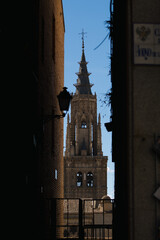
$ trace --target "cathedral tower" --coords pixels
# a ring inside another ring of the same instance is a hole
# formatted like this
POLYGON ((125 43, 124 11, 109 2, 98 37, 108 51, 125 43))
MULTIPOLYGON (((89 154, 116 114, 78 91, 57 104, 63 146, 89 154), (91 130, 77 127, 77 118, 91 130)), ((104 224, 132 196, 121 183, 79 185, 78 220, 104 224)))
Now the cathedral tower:
POLYGON ((96 94, 92 95, 91 87, 94 85, 90 83, 89 78, 90 73, 88 73, 86 60, 84 50, 84 34, 82 31, 82 54, 78 73, 76 73, 78 77, 77 82, 74 86, 76 87, 76 91, 72 98, 71 107, 71 116, 68 115, 67 121, 66 144, 66 148, 64 160, 64 176, 65 180, 64 185, 64 194, 66 198, 100 198, 107 194, 107 157, 103 155, 102 149, 101 134, 101 118, 99 113, 97 124, 97 99, 96 94))

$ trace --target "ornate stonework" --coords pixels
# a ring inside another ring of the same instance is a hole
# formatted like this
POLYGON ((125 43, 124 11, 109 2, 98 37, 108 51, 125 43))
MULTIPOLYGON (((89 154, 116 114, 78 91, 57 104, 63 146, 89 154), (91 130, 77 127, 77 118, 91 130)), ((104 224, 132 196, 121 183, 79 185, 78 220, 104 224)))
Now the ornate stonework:
POLYGON ((82 42, 82 55, 79 68, 77 83, 73 85, 76 87, 76 92, 73 96, 71 104, 71 116, 68 115, 67 123, 66 144, 66 148, 64 160, 64 194, 66 198, 100 198, 107 194, 107 163, 108 157, 103 155, 102 149, 101 134, 101 118, 99 114, 97 123, 97 98, 96 94, 92 94, 91 88, 94 84, 90 84, 89 77, 90 73, 88 73, 84 50, 84 42, 82 42))

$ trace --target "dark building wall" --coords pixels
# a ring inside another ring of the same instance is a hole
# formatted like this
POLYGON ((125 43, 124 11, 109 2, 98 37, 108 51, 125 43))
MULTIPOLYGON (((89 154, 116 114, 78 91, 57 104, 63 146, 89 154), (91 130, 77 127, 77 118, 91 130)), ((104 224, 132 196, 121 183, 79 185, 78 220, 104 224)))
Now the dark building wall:
POLYGON ((159 81, 160 75, 160 69, 159 65, 149 64, 136 64, 134 60, 134 37, 133 28, 135 23, 146 23, 155 24, 160 23, 159 14, 160 6, 158 1, 128 1, 122 1, 114 0, 114 21, 113 50, 112 73, 113 99, 112 105, 113 109, 113 137, 112 141, 113 147, 113 161, 115 161, 115 206, 114 229, 115 239, 123 238, 124 239, 158 239, 158 229, 160 218, 159 212, 160 202, 152 195, 160 184, 159 171, 160 167, 158 157, 153 150, 154 140, 160 133, 159 123, 160 115, 160 94, 159 96, 160 85, 159 81))
MULTIPOLYGON (((56 114, 61 114, 59 107, 57 96, 62 90, 64 82, 64 24, 62 2, 57 0, 58 1, 40 1, 39 8, 39 41, 38 70, 39 74, 38 79, 38 99, 39 103, 38 112, 40 118, 46 119, 47 115, 56 114)), ((42 123, 40 138, 39 161, 40 161, 39 168, 40 181, 39 184, 39 189, 43 203, 45 222, 45 239, 49 239, 51 237, 50 226, 50 219, 49 215, 51 210, 47 198, 64 198, 64 177, 63 170, 64 172, 63 153, 63 119, 59 119, 53 118, 53 119, 42 123)), ((60 221, 61 217, 60 212, 57 212, 53 217, 55 221, 60 221)))
MULTIPOLYGON (((59 108, 57 96, 63 87, 64 81, 64 28, 63 11, 61 1, 41 1, 39 8, 40 13, 39 14, 39 115, 45 117, 50 114, 61 114, 59 108)), ((43 149, 42 164, 43 167, 40 168, 40 173, 43 177, 42 183, 43 191, 44 195, 48 197, 63 197, 63 152, 63 119, 54 119, 50 121, 46 121, 43 125, 42 134, 42 145, 43 149), (55 179, 55 170, 57 170, 57 179, 55 179)))
POLYGON ((37 118, 37 84, 33 73, 38 65, 38 59, 36 54, 37 48, 34 48, 34 40, 37 39, 37 31, 35 31, 35 23, 37 19, 37 1, 23 1, 23 5, 19 1, 13 3, 12 1, 6 2, 4 1, 1 5, 1 61, 2 65, 1 69, 3 96, 3 108, 2 108, 4 136, 3 141, 3 147, 5 155, 3 171, 8 173, 4 186, 4 198, 6 206, 5 217, 8 227, 14 236, 18 239, 22 238, 22 233, 26 232, 24 239, 29 237, 29 236, 37 234, 36 223, 38 222, 37 215, 37 190, 38 169, 37 167, 38 161, 35 148, 33 142, 33 134, 35 133, 35 129, 37 118), (17 230, 17 225, 20 228, 17 230))
POLYGON ((5 157, 3 170, 8 172, 5 185, 5 203, 7 203, 5 218, 13 237, 15 235, 17 239, 27 239, 31 238, 40 239, 45 239, 44 234, 45 229, 44 225, 45 213, 44 203, 40 200, 50 197, 63 197, 63 120, 54 120, 47 122, 44 126, 43 121, 45 115, 53 113, 58 114, 60 113, 56 95, 57 96, 62 89, 64 81, 63 73, 64 69, 64 25, 62 1, 50 1, 28 0, 26 1, 11 1, 2 3, 1 14, 1 46, 2 68, 3 107, 1 113, 3 113, 4 138, 3 138, 5 157), (44 60, 42 64, 42 16, 44 19, 44 60), (55 179, 55 169, 58 169, 58 179, 55 179), (53 15, 55 23, 53 28, 53 15), (52 43, 54 38, 54 45, 52 43))

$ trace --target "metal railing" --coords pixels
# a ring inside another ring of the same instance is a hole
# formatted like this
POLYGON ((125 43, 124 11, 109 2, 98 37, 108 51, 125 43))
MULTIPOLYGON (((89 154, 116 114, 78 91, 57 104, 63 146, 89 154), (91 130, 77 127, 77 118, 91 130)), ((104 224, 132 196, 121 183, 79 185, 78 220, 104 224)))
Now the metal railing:
POLYGON ((50 224, 51 238, 59 240, 66 239, 108 239, 106 240, 112 239, 112 231, 113 211, 113 207, 114 201, 110 199, 87 199, 83 200, 79 199, 49 199, 49 207, 50 205, 49 216, 50 220, 48 221, 50 224))

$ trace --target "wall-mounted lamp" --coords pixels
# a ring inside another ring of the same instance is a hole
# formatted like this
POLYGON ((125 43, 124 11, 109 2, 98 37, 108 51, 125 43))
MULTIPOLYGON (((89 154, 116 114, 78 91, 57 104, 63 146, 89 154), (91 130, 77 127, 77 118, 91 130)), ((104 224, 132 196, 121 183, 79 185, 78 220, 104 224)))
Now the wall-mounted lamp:
POLYGON ((49 115, 45 115, 44 120, 43 118, 44 122, 51 120, 53 118, 58 118, 56 119, 64 118, 69 108, 70 102, 72 98, 72 97, 68 91, 67 92, 67 87, 63 87, 63 91, 60 92, 59 95, 57 95, 58 100, 60 109, 62 113, 61 115, 57 115, 53 114, 49 115), (67 111, 65 112, 62 111, 67 111))
MULTIPOLYGON (((67 87, 63 87, 63 92, 62 90, 58 96, 57 96, 59 103, 60 109, 62 112, 65 111, 67 112, 69 108, 70 100, 71 102, 72 97, 68 91, 67 92, 67 87)), ((66 113, 65 114, 66 116, 66 113)))

